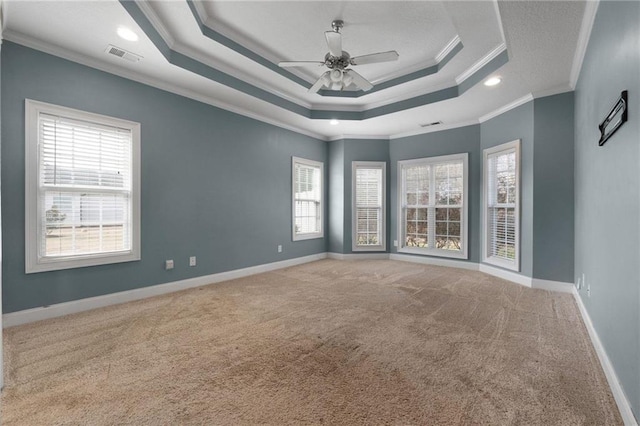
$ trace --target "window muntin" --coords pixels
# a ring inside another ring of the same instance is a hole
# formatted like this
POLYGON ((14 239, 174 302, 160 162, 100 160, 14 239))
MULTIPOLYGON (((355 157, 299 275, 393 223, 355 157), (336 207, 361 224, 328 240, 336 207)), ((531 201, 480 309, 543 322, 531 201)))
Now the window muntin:
POLYGON ((399 252, 467 258, 467 222, 466 199, 468 157, 466 153, 448 156, 403 161, 399 162, 400 203, 399 210, 399 252))
POLYGON ((484 236, 485 240, 483 261, 514 270, 519 270, 519 151, 519 141, 515 141, 485 150, 484 155, 484 236))
POLYGON ((352 251, 378 250, 386 250, 385 227, 385 201, 386 163, 382 162, 352 162, 352 196, 353 200, 352 211, 353 222, 352 227, 352 251))
POLYGON ((293 241, 299 240, 323 237, 323 226, 322 222, 323 214, 323 164, 319 162, 293 157, 292 161, 293 203, 293 241))
POLYGON ((140 259, 139 250, 139 124, 28 100, 26 104, 27 145, 26 172, 26 272, 37 272, 136 260, 140 259))

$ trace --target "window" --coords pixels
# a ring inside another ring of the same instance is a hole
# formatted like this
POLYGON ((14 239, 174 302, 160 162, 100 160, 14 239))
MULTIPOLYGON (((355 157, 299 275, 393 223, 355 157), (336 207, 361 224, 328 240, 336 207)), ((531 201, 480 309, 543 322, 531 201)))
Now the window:
POLYGON ((293 241, 323 237, 322 215, 323 205, 323 163, 299 158, 293 157, 292 162, 293 175, 292 179, 293 185, 293 241))
POLYGON ((386 162, 352 162, 352 247, 352 251, 381 250, 386 250, 385 233, 385 200, 386 162))
POLYGON ((516 140, 512 142, 484 150, 484 189, 483 193, 484 205, 484 213, 483 228, 484 240, 483 261, 491 264, 518 271, 519 267, 519 209, 520 197, 519 193, 520 141, 516 140))
POLYGON ((399 228, 399 252, 461 258, 467 258, 467 197, 468 153, 403 161, 398 162, 399 184, 400 197, 398 218, 399 228))
POLYGON ((140 260, 139 228, 139 152, 140 124, 33 101, 26 99, 26 230, 26 257, 25 268, 28 273, 140 260))

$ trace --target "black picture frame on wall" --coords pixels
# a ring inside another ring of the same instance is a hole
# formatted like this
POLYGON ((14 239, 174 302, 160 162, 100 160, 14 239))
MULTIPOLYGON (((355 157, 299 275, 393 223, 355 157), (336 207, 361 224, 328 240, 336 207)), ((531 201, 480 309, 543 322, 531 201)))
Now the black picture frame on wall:
POLYGON ((628 94, 627 90, 624 90, 604 120, 598 126, 601 134, 599 142, 599 146, 601 146, 627 121, 628 117, 627 107, 628 101, 628 94))

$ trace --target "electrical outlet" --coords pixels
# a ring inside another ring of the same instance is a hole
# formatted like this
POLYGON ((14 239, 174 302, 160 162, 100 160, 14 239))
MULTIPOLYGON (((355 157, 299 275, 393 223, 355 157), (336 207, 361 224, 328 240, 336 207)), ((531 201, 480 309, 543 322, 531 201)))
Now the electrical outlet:
POLYGON ((165 269, 168 270, 173 269, 174 267, 174 261, 172 260, 166 260, 165 263, 165 269))
POLYGON ((191 256, 189 259, 189 266, 192 267, 196 266, 196 256, 191 256))
POLYGON ((283 250, 282 245, 278 245, 277 248, 278 253, 282 253, 283 250))
POLYGON ((393 245, 395 246, 393 247, 398 247, 398 240, 394 240, 393 245))
POLYGON ((579 276, 576 286, 577 290, 581 290, 582 286, 582 281, 580 277, 579 276))

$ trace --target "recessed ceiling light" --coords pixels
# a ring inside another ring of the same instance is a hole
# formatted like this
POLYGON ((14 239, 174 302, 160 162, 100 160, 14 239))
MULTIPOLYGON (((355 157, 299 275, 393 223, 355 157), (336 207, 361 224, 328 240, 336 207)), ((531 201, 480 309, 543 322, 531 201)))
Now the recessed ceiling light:
POLYGON ((117 34, 122 38, 129 41, 138 41, 139 38, 137 34, 133 31, 128 28, 121 26, 117 28, 117 34))
POLYGON ((488 79, 483 83, 487 86, 494 86, 500 83, 501 82, 501 78, 499 77, 492 77, 488 79))
POLYGON ((335 119, 331 119, 329 123, 331 124, 329 125, 334 125, 334 126, 339 124, 339 120, 335 119))

